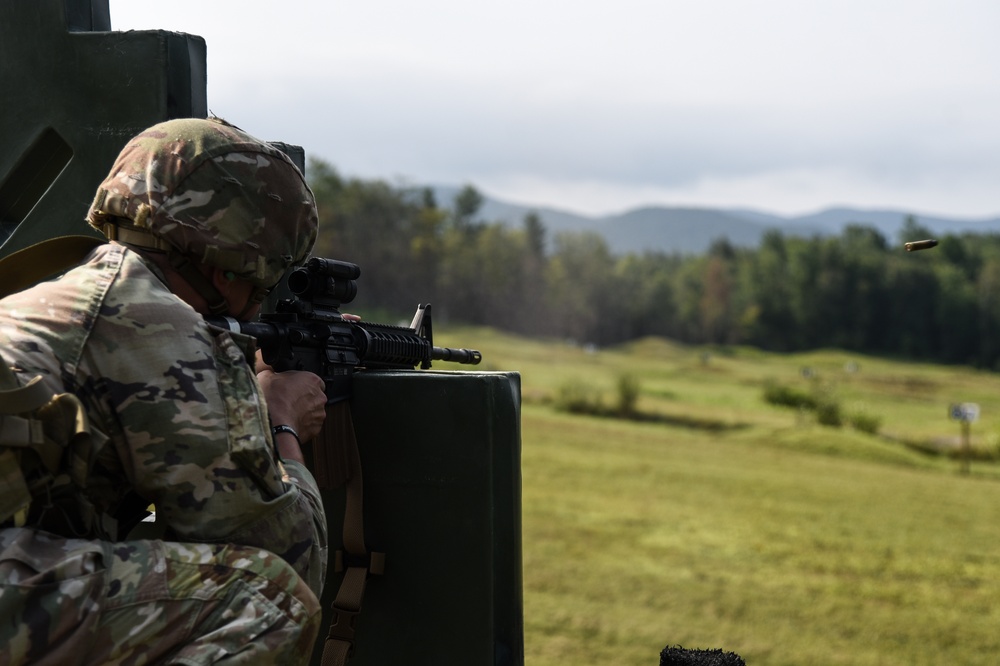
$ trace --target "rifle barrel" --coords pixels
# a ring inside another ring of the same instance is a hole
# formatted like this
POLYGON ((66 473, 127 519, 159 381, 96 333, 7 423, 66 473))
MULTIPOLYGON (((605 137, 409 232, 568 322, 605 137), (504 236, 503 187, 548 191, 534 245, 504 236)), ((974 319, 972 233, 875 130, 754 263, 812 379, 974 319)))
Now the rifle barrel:
POLYGON ((440 360, 466 364, 476 365, 480 363, 482 359, 481 351, 462 348, 445 348, 434 346, 431 351, 431 360, 440 360))

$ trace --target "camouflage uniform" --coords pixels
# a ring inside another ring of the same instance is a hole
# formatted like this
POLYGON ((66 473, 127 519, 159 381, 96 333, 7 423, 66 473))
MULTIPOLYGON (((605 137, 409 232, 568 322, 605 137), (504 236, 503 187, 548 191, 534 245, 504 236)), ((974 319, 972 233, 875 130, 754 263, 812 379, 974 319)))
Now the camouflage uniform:
MULTIPOLYGON (((209 327, 202 316, 170 291, 156 266, 124 246, 111 242, 93 250, 84 263, 61 277, 0 300, 0 353, 25 381, 39 374, 54 393, 71 392, 83 402, 92 425, 108 439, 95 453, 85 487, 73 501, 46 508, 34 500, 27 526, 0 528, 0 664, 177 663, 302 663, 309 659, 320 621, 319 598, 326 568, 326 522, 316 482, 302 465, 277 459, 269 427, 267 408, 252 370, 253 340, 209 327), (167 525, 170 541, 128 540, 116 533, 114 519, 134 496, 156 505, 157 521, 167 525)), ((146 180, 126 182, 132 190, 131 202, 153 202, 145 220, 147 229, 184 220, 183 215, 158 216, 153 193, 165 190, 150 171, 146 180)), ((231 270, 269 281, 296 257, 284 256, 270 270, 234 265, 231 270)), ((257 152, 252 155, 258 166, 277 156, 257 152)), ((212 160, 250 160, 231 151, 212 160)), ((187 209, 193 200, 211 210, 210 204, 186 192, 187 209)))

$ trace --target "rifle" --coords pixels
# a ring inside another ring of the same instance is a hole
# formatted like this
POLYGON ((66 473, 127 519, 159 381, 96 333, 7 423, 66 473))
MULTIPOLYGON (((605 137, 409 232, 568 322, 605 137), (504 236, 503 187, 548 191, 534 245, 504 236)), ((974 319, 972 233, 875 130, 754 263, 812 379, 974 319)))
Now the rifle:
POLYGON ((360 468, 348 401, 351 396, 352 377, 359 369, 429 369, 433 360, 440 360, 474 365, 480 363, 483 355, 477 350, 436 347, 433 343, 430 304, 420 304, 409 327, 363 322, 342 314, 338 308, 356 297, 360 267, 348 262, 315 257, 287 275, 286 285, 292 297, 277 300, 273 312, 262 313, 257 321, 249 322, 227 317, 205 317, 210 325, 255 337, 263 360, 276 371, 301 370, 313 372, 324 380, 327 400, 327 417, 315 447, 311 441, 307 446, 314 458, 312 468, 320 488, 336 488, 353 478, 360 479, 360 468))
POLYGON ((475 365, 483 359, 480 351, 433 346, 431 304, 419 304, 409 327, 364 322, 346 317, 339 310, 340 306, 353 300, 357 293, 357 280, 360 276, 360 267, 352 263, 326 258, 315 257, 288 275, 286 284, 293 297, 277 301, 274 312, 262 313, 257 322, 246 322, 227 317, 207 317, 208 324, 255 337, 264 361, 276 371, 305 370, 317 374, 325 381, 328 405, 350 398, 352 374, 359 369, 428 369, 435 360, 475 365))
POLYGON ((480 351, 438 347, 433 344, 430 304, 420 305, 409 327, 363 322, 342 314, 339 307, 355 298, 360 269, 356 264, 316 256, 288 274, 286 284, 293 297, 279 300, 272 312, 262 313, 257 322, 243 322, 227 317, 207 317, 208 324, 255 337, 263 360, 276 371, 301 370, 313 372, 324 380, 327 399, 327 417, 317 442, 306 444, 313 460, 311 467, 319 487, 325 490, 346 485, 343 530, 343 551, 336 552, 336 571, 345 571, 335 602, 330 631, 324 647, 323 663, 343 663, 354 640, 353 618, 360 610, 368 574, 382 574, 385 553, 369 552, 365 542, 361 461, 348 402, 353 374, 359 369, 428 369, 434 359, 476 365, 482 360, 480 351))

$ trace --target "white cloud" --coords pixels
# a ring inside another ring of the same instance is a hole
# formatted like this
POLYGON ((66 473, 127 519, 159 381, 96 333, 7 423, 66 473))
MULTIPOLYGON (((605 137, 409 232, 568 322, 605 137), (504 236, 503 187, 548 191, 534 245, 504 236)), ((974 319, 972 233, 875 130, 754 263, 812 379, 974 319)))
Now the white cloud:
POLYGON ((942 214, 987 215, 1000 213, 995 183, 1000 167, 1000 41, 995 38, 1000 6, 992 0, 699 0, 620 0, 614 3, 583 0, 508 0, 502 4, 464 0, 272 1, 256 0, 172 0, 170 13, 146 3, 111 0, 113 27, 180 30, 204 36, 208 42, 209 107, 262 137, 300 143, 347 174, 390 178, 401 175, 413 182, 469 182, 539 204, 590 212, 647 203, 690 203, 751 206, 781 213, 838 204, 932 209, 942 214))
POLYGON ((634 207, 654 204, 679 206, 749 208, 787 216, 808 214, 830 206, 846 205, 872 209, 894 209, 925 215, 977 219, 994 216, 997 203, 990 186, 1000 178, 1000 170, 981 176, 980 182, 967 182, 944 175, 921 178, 918 187, 879 178, 877 174, 866 177, 851 170, 837 169, 791 169, 730 176, 711 176, 675 186, 638 185, 627 182, 547 179, 529 175, 485 177, 477 181, 483 191, 493 196, 534 206, 541 202, 570 202, 563 209, 581 214, 600 215, 619 213, 634 207))

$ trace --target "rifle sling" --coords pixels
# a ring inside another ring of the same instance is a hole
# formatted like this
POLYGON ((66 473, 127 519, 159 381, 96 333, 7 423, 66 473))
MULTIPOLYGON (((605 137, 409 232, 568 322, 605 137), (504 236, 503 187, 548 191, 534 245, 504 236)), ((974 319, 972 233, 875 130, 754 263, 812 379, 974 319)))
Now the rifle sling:
POLYGON ((328 407, 323 440, 314 449, 314 454, 324 450, 327 470, 323 471, 323 465, 316 464, 317 471, 329 482, 334 476, 341 486, 346 480, 346 497, 343 536, 344 552, 336 552, 336 570, 346 572, 332 606, 333 614, 321 661, 322 666, 344 666, 352 653, 357 617, 360 612, 368 575, 382 574, 384 569, 384 553, 368 553, 364 540, 363 509, 363 485, 359 450, 348 401, 342 401, 328 407), (341 462, 340 469, 331 474, 330 463, 341 462))
POLYGON ((326 418, 321 433, 312 444, 312 472, 319 488, 323 490, 330 490, 342 487, 347 483, 351 470, 350 446, 344 443, 354 437, 353 424, 349 420, 350 410, 346 409, 347 401, 341 401, 327 406, 326 418))

